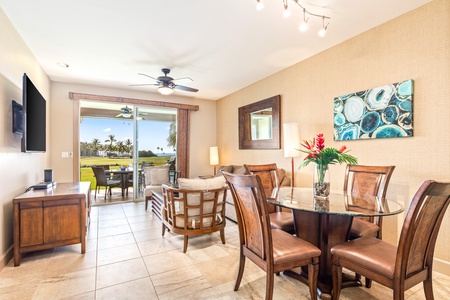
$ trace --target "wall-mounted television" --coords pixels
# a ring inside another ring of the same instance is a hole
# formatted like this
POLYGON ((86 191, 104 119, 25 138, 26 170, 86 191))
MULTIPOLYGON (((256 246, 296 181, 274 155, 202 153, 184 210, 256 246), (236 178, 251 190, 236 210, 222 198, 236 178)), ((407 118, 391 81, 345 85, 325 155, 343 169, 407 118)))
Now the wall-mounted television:
POLYGON ((23 134, 23 106, 15 101, 16 100, 12 100, 12 132, 16 134, 23 134))
POLYGON ((26 72, 23 76, 23 123, 22 152, 46 152, 46 101, 27 75, 26 72))

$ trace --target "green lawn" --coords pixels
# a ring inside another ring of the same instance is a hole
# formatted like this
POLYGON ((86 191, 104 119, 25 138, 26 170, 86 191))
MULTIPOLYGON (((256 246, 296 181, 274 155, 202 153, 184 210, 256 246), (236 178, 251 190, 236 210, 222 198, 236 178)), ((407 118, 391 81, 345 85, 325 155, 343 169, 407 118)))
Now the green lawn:
MULTIPOLYGON (((91 189, 94 189, 96 186, 96 181, 91 166, 96 165, 110 165, 110 170, 118 170, 122 165, 127 166, 134 161, 130 158, 119 158, 97 157, 81 157, 80 162, 80 177, 81 181, 87 181, 91 182, 91 189)), ((155 165, 165 165, 170 156, 158 156, 156 157, 145 157, 139 159, 139 164, 144 163, 152 163, 155 165)))

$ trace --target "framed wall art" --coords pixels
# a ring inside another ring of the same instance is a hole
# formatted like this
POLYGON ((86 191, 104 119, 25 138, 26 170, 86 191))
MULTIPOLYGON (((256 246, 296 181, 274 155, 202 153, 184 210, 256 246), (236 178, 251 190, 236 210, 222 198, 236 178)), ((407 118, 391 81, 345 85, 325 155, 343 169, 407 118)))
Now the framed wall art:
POLYGON ((404 81, 362 91, 344 95, 334 98, 334 140, 351 140, 364 139, 385 138, 408 137, 413 136, 413 80, 406 80, 404 81))

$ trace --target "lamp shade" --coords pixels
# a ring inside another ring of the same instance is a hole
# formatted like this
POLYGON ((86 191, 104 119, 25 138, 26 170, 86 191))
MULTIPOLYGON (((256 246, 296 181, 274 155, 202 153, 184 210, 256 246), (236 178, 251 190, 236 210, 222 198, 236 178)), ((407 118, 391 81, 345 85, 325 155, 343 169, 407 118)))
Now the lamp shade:
POLYGON ((214 147, 210 147, 210 165, 218 165, 219 163, 218 151, 218 147, 216 146, 212 146, 214 147))
POLYGON ((296 149, 300 149, 299 128, 298 123, 284 123, 283 126, 283 135, 284 157, 296 157, 300 156, 300 152, 296 149))

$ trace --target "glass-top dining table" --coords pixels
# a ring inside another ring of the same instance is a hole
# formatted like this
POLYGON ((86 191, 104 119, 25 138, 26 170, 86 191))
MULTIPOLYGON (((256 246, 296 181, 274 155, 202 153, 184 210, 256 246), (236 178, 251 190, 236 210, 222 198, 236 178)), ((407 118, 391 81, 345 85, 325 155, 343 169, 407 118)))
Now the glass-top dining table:
MULTIPOLYGON (((318 197, 313 197, 312 188, 297 188, 281 188, 268 199, 269 203, 292 210, 295 228, 297 236, 311 243, 316 246, 322 251, 319 263, 319 268, 318 289, 323 298, 328 298, 331 293, 332 286, 331 273, 331 256, 330 249, 334 246, 348 241, 349 234, 352 223, 355 216, 366 217, 379 217, 395 215, 400 213, 405 209, 402 205, 389 199, 365 195, 352 195, 336 192, 330 194, 328 198, 318 197)), ((307 276, 307 269, 302 269, 302 273, 297 273, 293 271, 286 271, 285 274, 306 282, 307 276)), ((352 284, 347 284, 347 286, 356 285, 360 285, 353 280, 352 284)), ((345 278, 346 281, 352 281, 348 278, 345 278)), ((342 287, 346 287, 345 282, 342 287)))

